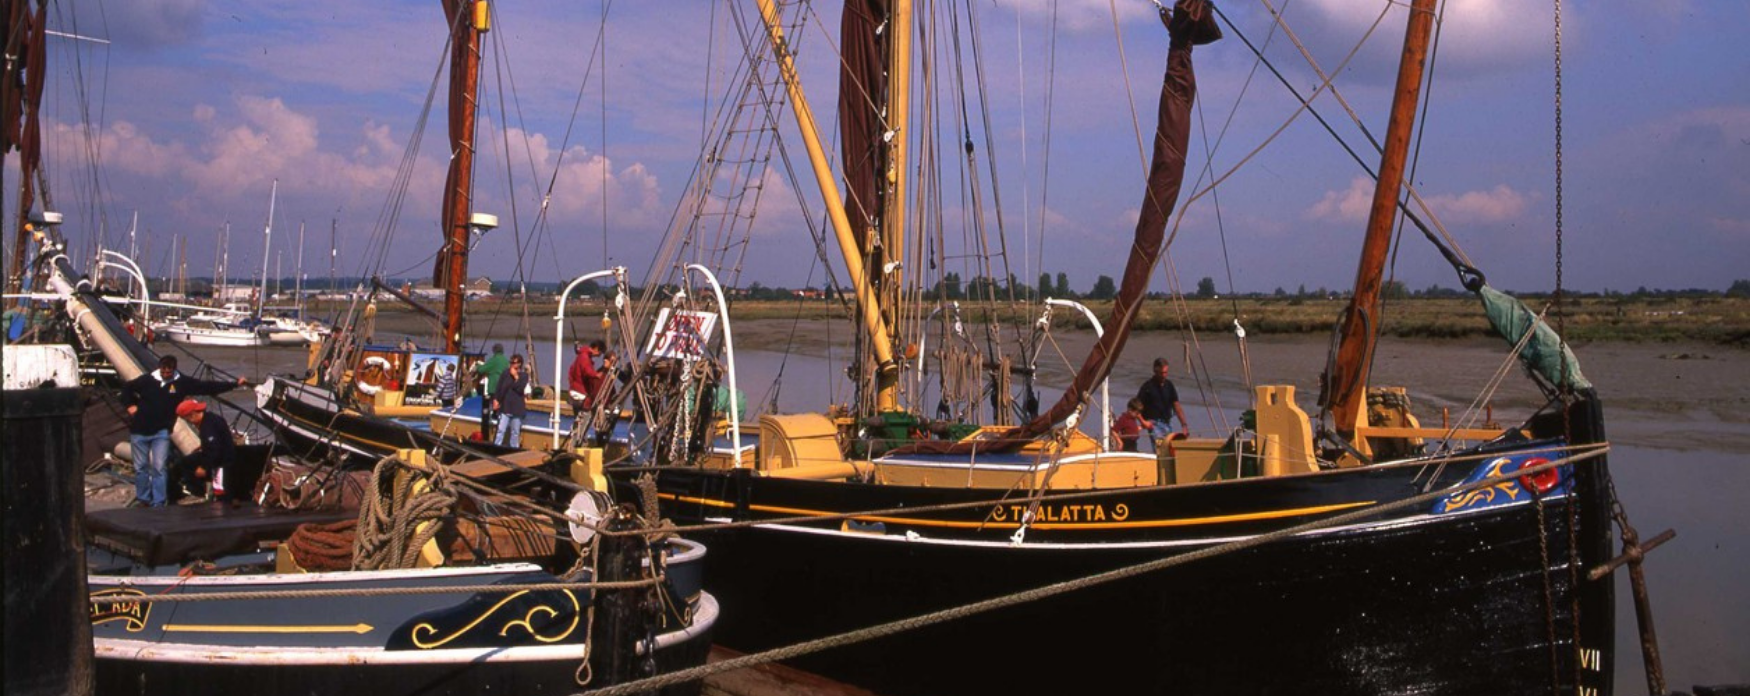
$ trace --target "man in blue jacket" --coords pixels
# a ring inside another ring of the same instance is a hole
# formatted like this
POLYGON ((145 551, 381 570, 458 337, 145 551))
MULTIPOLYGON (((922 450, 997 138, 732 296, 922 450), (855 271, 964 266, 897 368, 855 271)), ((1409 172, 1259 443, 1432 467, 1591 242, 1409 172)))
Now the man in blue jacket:
POLYGON ((176 356, 160 357, 158 370, 141 375, 123 386, 120 398, 130 417, 130 439, 136 475, 136 506, 162 507, 167 504, 166 465, 169 453, 171 431, 177 419, 177 408, 185 397, 218 394, 246 384, 245 378, 239 377, 235 382, 197 380, 178 373, 176 356))

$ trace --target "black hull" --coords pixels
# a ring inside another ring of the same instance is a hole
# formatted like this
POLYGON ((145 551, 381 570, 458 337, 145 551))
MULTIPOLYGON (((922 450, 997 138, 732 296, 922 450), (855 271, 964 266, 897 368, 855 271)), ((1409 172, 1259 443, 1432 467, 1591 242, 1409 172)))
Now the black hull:
MULTIPOLYGON (((423 694, 571 694, 584 689, 579 676, 596 688, 627 676, 612 677, 605 666, 616 652, 643 649, 641 644, 609 644, 601 607, 613 598, 585 591, 531 590, 508 593, 421 593, 424 588, 556 582, 557 578, 525 563, 474 568, 186 578, 93 576, 93 598, 127 599, 146 595, 233 592, 268 593, 268 597, 197 602, 92 604, 98 694, 337 695, 387 696, 423 694), (273 598, 271 593, 289 590, 324 590, 335 596, 308 598, 273 598), (348 594, 347 590, 400 590, 378 595, 348 594)), ((656 670, 664 673, 704 664, 719 608, 714 598, 699 591, 695 569, 704 551, 691 544, 675 547, 663 604, 677 609, 643 618, 634 635, 650 635, 656 670)), ((666 694, 696 694, 696 683, 662 691, 666 694)))
MULTIPOLYGON (((428 664, 255 665, 218 663, 180 663, 99 659, 96 666, 96 693, 105 696, 186 696, 292 696, 361 694, 371 696, 474 696, 496 693, 536 696, 558 696, 610 685, 596 681, 581 687, 576 681, 582 661, 581 647, 576 656, 566 659, 524 662, 475 662, 428 664)), ((656 663, 659 673, 704 665, 712 643, 708 634, 657 652, 656 663)), ((699 681, 669 687, 657 692, 666 696, 689 696, 700 692, 699 681)))
MULTIPOLYGON (((961 693, 1050 694, 1112 692, 1177 694, 1551 694, 1609 695, 1615 665, 1612 581, 1586 581, 1583 573, 1608 555, 1610 533, 1603 461, 1578 464, 1572 495, 1550 497, 1539 507, 1527 498, 1507 506, 1436 515, 1425 506, 1003 609, 803 657, 797 666, 889 695, 961 693)), ((724 603, 717 642, 748 653, 877 625, 1215 546, 1420 492, 1420 466, 1384 466, 1291 477, 1131 490, 1107 498, 1066 501, 1018 545, 1008 543, 1014 526, 953 524, 996 517, 991 509, 887 517, 858 531, 842 531, 839 523, 741 528, 696 535, 713 550, 705 586, 724 603), (1122 504, 1124 524, 1111 521, 1122 504)), ((738 472, 666 471, 661 485, 667 515, 684 524, 936 505, 991 497, 988 491, 770 479, 738 472)), ((1464 477, 1448 469, 1436 489, 1464 477)))

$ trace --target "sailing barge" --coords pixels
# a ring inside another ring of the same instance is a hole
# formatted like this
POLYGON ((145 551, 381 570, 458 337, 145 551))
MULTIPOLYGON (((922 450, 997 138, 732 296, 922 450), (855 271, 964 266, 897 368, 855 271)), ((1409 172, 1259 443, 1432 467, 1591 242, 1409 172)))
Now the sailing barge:
MULTIPOLYGON (((1397 96, 1355 293, 1315 423, 1288 386, 1257 386, 1248 422, 1231 437, 1181 440, 1163 457, 1113 451, 1079 431, 1092 395, 1119 358, 1144 296, 1183 179, 1195 85, 1191 49, 1219 38, 1210 4, 1187 0, 1161 16, 1171 35, 1148 185, 1121 289, 1103 335, 1057 405, 1018 428, 931 421, 899 407, 908 347, 897 332, 925 312, 900 309, 905 179, 906 124, 912 16, 905 0, 846 4, 840 103, 847 193, 841 198, 796 75, 776 4, 760 0, 763 30, 805 143, 856 295, 858 397, 854 405, 824 413, 770 414, 736 428, 734 410, 709 408, 723 381, 689 384, 652 358, 639 373, 641 399, 670 409, 632 416, 654 429, 644 440, 597 433, 621 471, 623 497, 653 485, 663 515, 684 525, 719 525, 698 533, 719 560, 706 568, 706 586, 725 600, 718 642, 748 652, 836 635, 849 645, 800 657, 799 666, 883 693, 1271 693, 1610 694, 1615 651, 1612 585, 1583 575, 1609 556, 1612 502, 1601 402, 1560 337, 1518 302, 1487 287, 1480 271, 1455 261, 1455 269, 1549 398, 1544 408, 1513 428, 1468 431, 1420 427, 1399 391, 1365 383, 1377 333, 1378 295, 1421 78, 1432 1, 1412 6, 1397 96), (736 444, 726 450, 717 440, 733 429, 736 444)), ((730 362, 691 375, 733 374, 730 362)))

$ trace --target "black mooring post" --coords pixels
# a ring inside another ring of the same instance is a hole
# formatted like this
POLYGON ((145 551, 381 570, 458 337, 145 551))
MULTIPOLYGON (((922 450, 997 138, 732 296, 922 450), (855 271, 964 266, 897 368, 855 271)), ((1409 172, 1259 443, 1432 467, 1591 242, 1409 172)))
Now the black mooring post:
MULTIPOLYGON (((591 634, 590 661, 594 677, 592 687, 620 684, 654 675, 654 655, 639 655, 639 649, 654 650, 654 644, 648 640, 654 630, 652 618, 646 600, 652 590, 648 586, 622 589, 607 589, 594 591, 594 626, 591 634)), ((598 539, 596 552, 600 554, 597 581, 604 582, 632 581, 642 579, 645 573, 644 563, 649 551, 649 544, 642 535, 614 533, 637 531, 641 526, 635 513, 623 506, 615 509, 602 528, 607 532, 598 539)))
POLYGON ((3 515, 0 519, 0 537, 4 544, 0 562, 4 567, 4 693, 10 696, 90 696, 92 689, 93 648, 89 615, 83 535, 82 396, 79 387, 5 390, 0 438, 0 469, 3 473, 3 515))

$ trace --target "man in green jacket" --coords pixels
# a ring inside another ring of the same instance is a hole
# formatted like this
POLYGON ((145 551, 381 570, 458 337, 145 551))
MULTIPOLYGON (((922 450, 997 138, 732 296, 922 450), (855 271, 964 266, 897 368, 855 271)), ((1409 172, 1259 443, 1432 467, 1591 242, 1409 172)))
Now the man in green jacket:
POLYGON ((496 415, 492 406, 492 396, 496 391, 502 376, 509 366, 509 359, 505 356, 502 342, 493 345, 493 354, 474 368, 474 374, 481 376, 479 393, 482 397, 481 429, 482 437, 489 441, 493 439, 493 427, 496 415))

